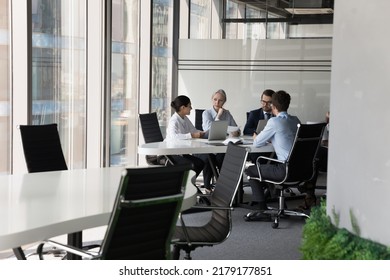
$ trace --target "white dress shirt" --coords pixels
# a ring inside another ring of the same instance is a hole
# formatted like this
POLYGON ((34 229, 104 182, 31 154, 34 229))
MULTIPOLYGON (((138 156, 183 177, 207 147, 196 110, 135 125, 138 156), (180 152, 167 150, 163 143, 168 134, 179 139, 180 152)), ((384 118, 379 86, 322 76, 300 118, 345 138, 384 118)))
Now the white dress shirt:
POLYGON ((166 140, 184 139, 188 139, 192 138, 190 133, 194 133, 198 131, 186 115, 184 118, 181 118, 179 114, 175 113, 170 118, 166 132, 166 140))

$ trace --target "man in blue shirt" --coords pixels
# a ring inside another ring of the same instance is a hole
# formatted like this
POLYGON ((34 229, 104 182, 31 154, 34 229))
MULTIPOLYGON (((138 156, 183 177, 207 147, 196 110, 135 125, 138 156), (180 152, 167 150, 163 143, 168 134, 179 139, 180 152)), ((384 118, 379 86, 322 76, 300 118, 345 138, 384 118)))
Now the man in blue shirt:
MULTIPOLYGON (((296 116, 292 116, 287 113, 291 99, 290 95, 284 91, 277 91, 272 96, 272 113, 275 117, 271 118, 262 132, 254 138, 253 146, 258 147, 263 146, 270 142, 271 142, 274 148, 278 160, 286 160, 288 156, 294 140, 297 129, 297 125, 301 122, 296 116)), ((264 191, 267 187, 266 183, 251 179, 249 180, 252 190, 252 202, 255 202, 260 210, 266 210, 267 208, 264 191)), ((284 164, 264 164, 260 166, 263 179, 280 180, 284 178, 285 174, 285 168, 284 164)), ((246 174, 252 177, 259 177, 257 166, 253 165, 246 170, 246 174)), ((270 220, 270 216, 260 213, 256 220, 270 220)))

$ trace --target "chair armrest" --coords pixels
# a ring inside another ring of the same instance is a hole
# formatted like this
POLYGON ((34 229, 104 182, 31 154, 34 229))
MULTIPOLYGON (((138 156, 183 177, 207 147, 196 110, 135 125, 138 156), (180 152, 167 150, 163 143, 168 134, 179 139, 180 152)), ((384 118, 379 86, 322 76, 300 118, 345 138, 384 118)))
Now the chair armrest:
MULTIPOLYGON (((263 159, 269 160, 267 164, 271 164, 272 162, 276 163, 280 163, 281 164, 285 163, 285 161, 263 156, 259 156, 256 161, 256 164, 259 176, 258 180, 261 181, 263 181, 261 171, 261 167, 260 169, 261 164, 260 160, 263 159)), ((275 183, 277 182, 273 182, 271 183, 275 183)), ((251 178, 254 179, 256 178, 251 178)))
POLYGON ((44 242, 56 247, 60 249, 70 253, 75 254, 82 257, 86 259, 95 259, 100 257, 101 256, 97 253, 85 251, 73 246, 67 245, 50 240, 44 240, 44 242))
POLYGON ((262 156, 259 156, 256 161, 256 164, 260 165, 261 163, 260 164, 260 159, 264 159, 272 162, 283 163, 285 163, 285 161, 279 160, 274 158, 262 156))

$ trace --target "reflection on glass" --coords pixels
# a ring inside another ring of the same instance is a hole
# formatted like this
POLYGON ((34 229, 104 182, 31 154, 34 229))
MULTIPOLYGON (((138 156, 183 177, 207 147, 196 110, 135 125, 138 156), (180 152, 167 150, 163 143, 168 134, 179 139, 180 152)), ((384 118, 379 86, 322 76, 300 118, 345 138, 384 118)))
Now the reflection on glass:
MULTIPOLYGON (((286 39, 286 23, 268 23, 267 26, 267 39, 286 39)), ((269 14, 268 17, 271 18, 276 18, 278 17, 271 14, 269 14)))
POLYGON ((112 0, 112 44, 111 87, 111 118, 110 141, 110 165, 115 166, 132 164, 136 164, 137 129, 138 111, 137 79, 138 45, 138 0, 112 0))
POLYGON ((65 157, 69 168, 85 168, 86 108, 86 36, 85 32, 86 26, 86 0, 32 0, 32 124, 40 124, 57 123, 65 157))
POLYGON ((191 0, 190 17, 190 39, 210 39, 211 37, 211 0, 191 0))
MULTIPOLYGON (((266 37, 266 25, 267 24, 263 23, 258 22, 260 23, 248 23, 244 24, 244 28, 246 28, 246 39, 265 39, 266 37)), ((251 8, 247 7, 246 12, 246 18, 264 18, 266 17, 266 13, 258 9, 251 8)))
MULTIPOLYGON (((225 26, 226 34, 225 38, 228 39, 286 39, 286 23, 280 22, 274 22, 270 23, 268 22, 264 22, 252 23, 248 22, 246 23, 226 23, 225 26)), ((256 8, 252 6, 244 4, 239 4, 230 0, 226 0, 226 19, 254 19, 258 18, 261 19, 268 18, 277 18, 277 16, 268 12, 268 11, 256 8)))
MULTIPOLYGON (((241 18, 239 15, 239 7, 238 3, 232 1, 226 0, 226 18, 228 19, 232 19, 241 18)), ((225 34, 225 39, 237 39, 238 37, 238 23, 226 23, 225 26, 226 36, 225 34)))
POLYGON ((10 173, 10 153, 11 147, 10 132, 10 102, 11 98, 9 78, 10 80, 10 72, 9 37, 9 0, 1 0, 0 3, 0 156, 0 174, 10 173))
POLYGON ((153 14, 152 21, 152 55, 151 59, 152 63, 152 85, 151 89, 152 93, 151 112, 156 112, 161 125, 165 125, 170 116, 170 111, 171 93, 172 87, 171 83, 172 77, 172 52, 173 20, 173 0, 153 0, 152 10, 153 14))

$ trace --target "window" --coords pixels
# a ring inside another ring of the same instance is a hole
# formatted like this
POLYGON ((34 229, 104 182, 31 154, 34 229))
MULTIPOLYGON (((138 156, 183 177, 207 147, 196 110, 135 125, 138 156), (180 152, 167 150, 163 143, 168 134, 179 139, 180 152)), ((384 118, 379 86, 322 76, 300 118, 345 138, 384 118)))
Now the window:
POLYGON ((191 0, 190 13, 190 39, 211 39, 211 9, 212 5, 211 0, 191 0))
POLYGON ((69 168, 85 168, 86 113, 86 0, 32 0, 32 109, 32 124, 40 124, 57 123, 65 157, 69 168))
POLYGON ((10 81, 10 57, 9 36, 10 32, 9 25, 9 1, 5 0, 1 0, 0 3, 0 155, 2 155, 0 159, 0 174, 5 173, 10 173, 11 137, 11 131, 10 102, 11 98, 10 81))
POLYGON ((110 141, 110 166, 136 164, 137 147, 138 97, 138 86, 137 88, 138 70, 138 0, 112 0, 112 30, 111 87, 111 118, 110 141))
POLYGON ((225 22, 225 32, 226 34, 225 39, 286 39, 286 23, 282 22, 268 22, 263 20, 267 18, 276 18, 279 17, 267 11, 245 4, 240 3, 230 0, 226 0, 226 19, 241 20, 238 22, 225 22), (246 22, 246 19, 262 19, 264 22, 246 22))
POLYGON ((151 60, 152 62, 151 100, 151 112, 156 112, 161 125, 164 126, 170 117, 170 107, 172 88, 172 47, 173 25, 173 0, 153 0, 152 7, 152 55, 151 60))

